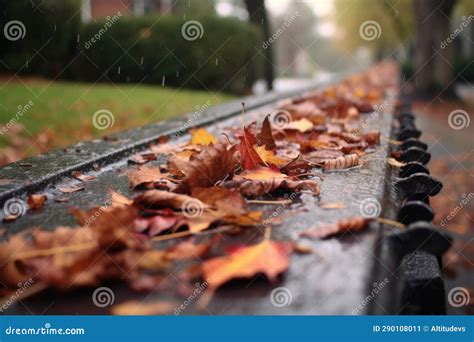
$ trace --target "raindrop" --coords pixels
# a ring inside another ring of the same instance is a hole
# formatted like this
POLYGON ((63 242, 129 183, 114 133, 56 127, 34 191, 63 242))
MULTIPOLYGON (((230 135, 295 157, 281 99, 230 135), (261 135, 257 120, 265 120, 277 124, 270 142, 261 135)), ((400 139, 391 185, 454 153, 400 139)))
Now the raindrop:
POLYGON ((54 27, 54 31, 55 33, 57 29, 57 25, 55 23, 54 27))
POLYGON ((215 63, 216 67, 218 64, 218 58, 216 58, 215 63))
POLYGON ((80 34, 78 34, 77 37, 77 43, 79 43, 80 39, 80 34))
POLYGON ((26 64, 26 68, 28 68, 29 62, 29 60, 27 60, 26 64))
POLYGON ((165 86, 165 76, 163 76, 162 79, 162 86, 165 86))
POLYGON ((143 63, 144 59, 142 55, 140 64, 143 66, 143 63))
POLYGON ((177 69, 176 72, 176 77, 179 77, 179 69, 177 69))
POLYGON ((118 73, 119 75, 121 71, 121 67, 119 65, 118 69, 118 73))

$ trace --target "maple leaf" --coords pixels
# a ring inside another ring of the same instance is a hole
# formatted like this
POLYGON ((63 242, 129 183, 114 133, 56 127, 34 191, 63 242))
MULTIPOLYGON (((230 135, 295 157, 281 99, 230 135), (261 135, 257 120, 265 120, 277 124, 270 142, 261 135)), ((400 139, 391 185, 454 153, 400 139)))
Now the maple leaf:
POLYGON ((237 146, 237 148, 240 153, 242 166, 243 166, 244 170, 250 170, 254 168, 259 165, 264 165, 264 163, 254 147, 257 143, 256 139, 254 135, 247 126, 246 128, 245 126, 243 135, 239 137, 240 142, 237 146))
POLYGON ((329 224, 306 231, 302 232, 299 236, 306 237, 315 238, 319 238, 323 239, 348 232, 358 232, 364 230, 373 219, 369 218, 359 217, 355 217, 351 218, 343 219, 333 224, 329 224))
POLYGON ((212 134, 208 132, 205 128, 198 128, 196 129, 192 129, 188 132, 191 134, 191 139, 190 144, 197 145, 208 145, 212 143, 216 143, 217 142, 217 138, 212 134))
POLYGON ((229 255, 227 256, 213 258, 208 260, 203 263, 202 267, 204 279, 209 285, 209 291, 213 291, 230 280, 238 278, 248 278, 261 273, 265 274, 269 281, 273 282, 279 274, 287 270, 289 263, 289 258, 292 252, 292 243, 265 240, 253 246, 235 247, 228 249, 229 255))
POLYGON ((272 133, 272 130, 271 125, 269 119, 270 115, 267 115, 264 120, 262 124, 262 127, 260 132, 257 136, 257 141, 259 146, 263 146, 267 150, 274 150, 276 146, 275 143, 272 133))
POLYGON ((180 163, 180 170, 185 176, 185 177, 178 186, 175 191, 179 193, 189 193, 192 188, 197 187, 210 187, 223 180, 233 173, 237 163, 237 159, 235 157, 235 147, 227 148, 227 145, 221 143, 214 145, 204 146, 201 152, 190 157, 189 162, 180 163))

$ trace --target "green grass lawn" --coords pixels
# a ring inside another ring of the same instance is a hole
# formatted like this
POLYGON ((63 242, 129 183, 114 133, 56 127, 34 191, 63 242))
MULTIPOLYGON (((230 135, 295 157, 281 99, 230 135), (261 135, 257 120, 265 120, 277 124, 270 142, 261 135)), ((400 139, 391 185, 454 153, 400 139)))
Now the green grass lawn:
MULTIPOLYGON (((202 106, 218 104, 232 99, 232 95, 222 94, 211 94, 206 91, 181 90, 166 87, 143 85, 99 84, 76 83, 44 80, 26 79, 15 78, 8 82, 9 77, 0 78, 0 129, 13 118, 27 129, 20 135, 25 139, 35 139, 41 135, 47 148, 61 147, 82 140, 92 138, 128 128, 137 127, 196 110, 202 106), (114 117, 114 127, 103 130, 96 129, 92 123, 92 118, 95 112, 103 109, 112 112, 114 117), (24 107, 30 103, 30 108, 22 114, 17 114, 19 105, 24 107)), ((0 135, 0 146, 12 145, 12 133, 0 135)))

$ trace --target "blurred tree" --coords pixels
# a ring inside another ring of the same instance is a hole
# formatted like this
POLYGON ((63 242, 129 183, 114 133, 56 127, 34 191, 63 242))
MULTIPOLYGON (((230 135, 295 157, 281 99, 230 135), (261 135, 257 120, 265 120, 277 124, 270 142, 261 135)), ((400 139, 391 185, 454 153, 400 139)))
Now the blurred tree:
POLYGON ((276 45, 278 64, 281 73, 293 76, 308 73, 308 66, 303 64, 309 64, 308 59, 310 59, 310 51, 315 46, 315 42, 318 37, 315 29, 317 23, 316 16, 306 3, 302 2, 291 2, 288 7, 285 14, 275 18, 273 21, 273 32, 278 34, 276 45))
POLYGON ((453 80, 454 48, 454 44, 447 44, 443 47, 439 46, 450 36, 450 18, 455 4, 457 0, 415 0, 413 4, 415 19, 415 65, 414 82, 418 96, 430 97, 437 91, 442 90, 444 94, 450 94, 453 80))
MULTIPOLYGON (((245 0, 245 4, 247 8, 249 15, 249 21, 257 25, 262 27, 263 37, 263 44, 269 40, 271 35, 270 30, 270 25, 266 8, 265 7, 264 0, 245 0)), ((267 84, 268 89, 273 89, 274 73, 274 68, 273 49, 271 43, 265 48, 263 49, 263 53, 265 57, 264 66, 264 77, 267 84)))

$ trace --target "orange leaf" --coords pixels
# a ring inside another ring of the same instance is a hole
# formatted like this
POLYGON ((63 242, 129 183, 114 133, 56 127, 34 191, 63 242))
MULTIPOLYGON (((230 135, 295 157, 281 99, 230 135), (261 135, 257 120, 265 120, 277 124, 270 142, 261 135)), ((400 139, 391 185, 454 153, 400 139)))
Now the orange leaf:
POLYGON ((34 210, 39 209, 43 207, 45 202, 47 199, 48 198, 44 195, 33 194, 28 197, 28 204, 30 209, 34 210))
POLYGON ((198 129, 194 129, 190 130, 191 138, 191 139, 190 143, 194 145, 208 145, 212 143, 216 143, 217 141, 216 137, 212 134, 208 132, 205 128, 196 128, 198 129))
POLYGON ((265 274, 269 281, 275 281, 277 276, 288 269, 289 263, 289 257, 292 252, 292 244, 274 241, 265 240, 253 246, 236 248, 232 249, 229 256, 219 257, 211 259, 203 263, 203 273, 205 281, 209 284, 209 288, 211 291, 219 287, 230 280, 238 278, 248 278, 254 276, 259 273, 265 274))
POLYGON ((288 125, 284 128, 287 129, 292 129, 297 130, 303 133, 309 131, 313 129, 314 125, 312 122, 305 118, 302 118, 302 119, 294 121, 293 121, 288 125))
POLYGON ((273 151, 269 150, 268 151, 264 145, 261 146, 256 146, 255 149, 257 153, 263 162, 267 164, 271 164, 277 166, 283 166, 285 165, 290 161, 277 156, 276 155, 273 151))
POLYGON ((282 179, 287 177, 279 171, 273 168, 260 166, 251 170, 245 171, 243 172, 239 175, 234 177, 235 180, 240 180, 244 179, 251 180, 265 180, 282 179))

